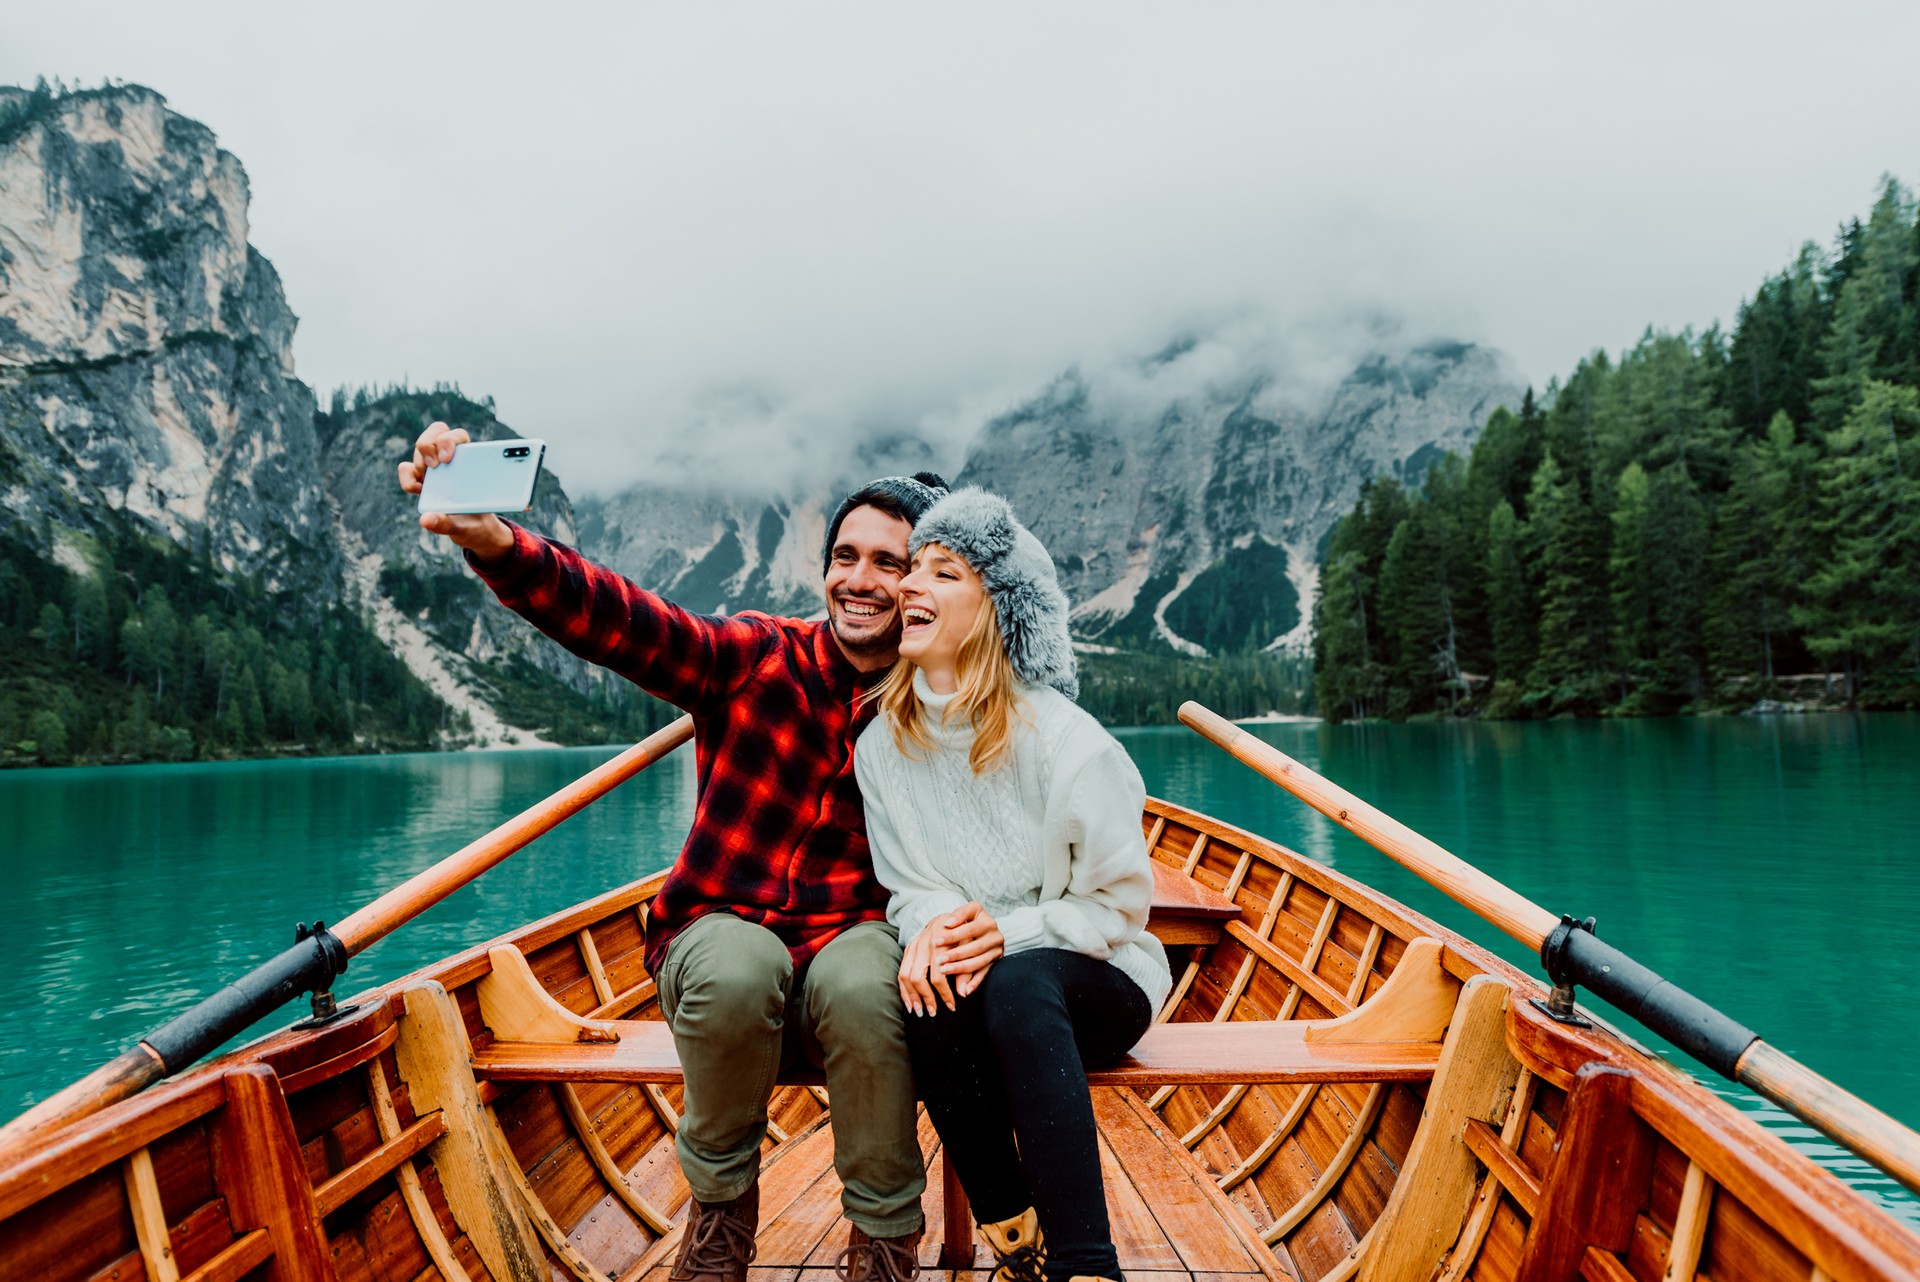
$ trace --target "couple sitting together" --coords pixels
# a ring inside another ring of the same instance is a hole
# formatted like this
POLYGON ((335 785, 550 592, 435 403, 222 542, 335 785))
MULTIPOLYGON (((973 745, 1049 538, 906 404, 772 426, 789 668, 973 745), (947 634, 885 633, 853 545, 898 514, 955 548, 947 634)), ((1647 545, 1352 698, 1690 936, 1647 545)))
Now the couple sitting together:
MULTIPOLYGON (((1106 1210, 1087 1070, 1121 1058, 1147 1030, 1171 986, 1164 950, 1145 929, 1153 881, 1140 823, 1145 788, 1125 750, 1073 701, 1077 688, 1065 599, 1048 554, 1000 497, 925 474, 879 479, 846 497, 827 527, 824 548, 825 621, 693 614, 552 542, 492 516, 423 515, 423 527, 452 538, 500 600, 564 646, 693 714, 699 797, 688 842, 651 905, 645 954, 686 1078, 675 1151, 694 1198, 673 1282, 744 1282, 758 1224, 758 1169, 769 1099, 782 1065, 803 1058, 824 1070, 850 1242, 837 1267, 848 1282, 906 1282, 916 1271, 925 1178, 915 1119, 916 1085, 1002 1270, 1018 1282, 1121 1277, 1106 1210)), ((467 434, 434 423, 399 472, 410 492, 467 434)))

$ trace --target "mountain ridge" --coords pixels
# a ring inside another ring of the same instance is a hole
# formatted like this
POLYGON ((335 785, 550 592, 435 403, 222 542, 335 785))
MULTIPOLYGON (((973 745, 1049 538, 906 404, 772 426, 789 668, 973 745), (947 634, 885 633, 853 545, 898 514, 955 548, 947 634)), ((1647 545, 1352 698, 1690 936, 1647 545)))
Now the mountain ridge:
MULTIPOLYGON (((160 93, 130 85, 68 94, 0 88, 0 475, 0 535, 52 566, 38 593, 94 593, 113 563, 99 551, 159 539, 217 576, 248 584, 290 621, 322 609, 353 617, 417 683, 408 724, 441 745, 527 746, 644 728, 663 712, 549 643, 499 606, 442 541, 421 533, 391 471, 425 423, 441 417, 483 439, 519 433, 455 387, 364 393, 321 408, 293 365, 294 315, 277 270, 249 241, 246 170, 206 126, 171 112, 160 93), (438 730, 425 731, 429 703, 441 706, 438 730)), ((1134 364, 1126 379, 1148 391, 1131 401, 1105 384, 1112 370, 1070 370, 981 427, 955 480, 1001 489, 1056 552, 1090 654, 1114 644, 1176 655, 1241 653, 1299 642, 1311 605, 1316 542, 1365 477, 1382 468, 1411 477, 1425 457, 1469 442, 1487 405, 1517 392, 1497 352, 1456 342, 1363 353, 1344 380, 1314 401, 1283 393, 1277 366, 1214 382, 1194 374, 1218 353, 1215 335, 1191 334, 1134 364), (1105 469, 1099 491, 1079 485, 1086 468, 1105 469)), ((866 475, 843 475, 838 491, 759 494, 721 486, 643 485, 577 504, 544 472, 531 511, 517 518, 697 610, 818 614, 820 543, 831 504, 866 475)), ((117 582, 92 642, 72 641, 66 659, 135 681, 123 634, 148 611, 138 583, 117 582)), ((909 430, 852 443, 845 469, 894 468, 935 452, 909 430)), ((276 723, 275 695, 231 732, 224 688, 197 722, 201 751, 238 749, 244 727, 276 723)), ((0 695, 0 756, 26 724, 34 694, 0 695)), ((34 617, 15 620, 11 644, 65 645, 34 617)), ((75 600, 42 601, 72 616, 75 600)))

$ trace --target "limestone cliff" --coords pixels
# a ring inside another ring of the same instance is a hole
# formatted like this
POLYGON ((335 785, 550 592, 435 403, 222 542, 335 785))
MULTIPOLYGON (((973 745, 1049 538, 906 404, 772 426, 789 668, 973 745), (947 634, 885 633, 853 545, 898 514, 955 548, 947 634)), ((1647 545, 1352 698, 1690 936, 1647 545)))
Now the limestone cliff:
POLYGON ((205 127, 169 111, 160 95, 138 87, 77 93, 56 99, 0 88, 0 372, 0 407, 10 465, 0 497, 0 516, 25 542, 52 553, 67 532, 126 517, 185 546, 205 546, 226 569, 260 577, 268 587, 334 597, 341 585, 341 561, 316 459, 312 393, 294 375, 291 345, 296 322, 272 265, 248 244, 246 174, 205 127))

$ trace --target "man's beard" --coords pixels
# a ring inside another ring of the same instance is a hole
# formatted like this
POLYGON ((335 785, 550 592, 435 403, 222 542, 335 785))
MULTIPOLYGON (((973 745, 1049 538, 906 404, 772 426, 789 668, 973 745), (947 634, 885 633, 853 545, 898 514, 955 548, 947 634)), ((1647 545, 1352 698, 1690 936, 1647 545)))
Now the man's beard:
POLYGON ((850 636, 849 621, 842 606, 832 611, 830 620, 836 639, 846 652, 867 656, 896 654, 901 635, 901 623, 897 616, 883 631, 850 636))

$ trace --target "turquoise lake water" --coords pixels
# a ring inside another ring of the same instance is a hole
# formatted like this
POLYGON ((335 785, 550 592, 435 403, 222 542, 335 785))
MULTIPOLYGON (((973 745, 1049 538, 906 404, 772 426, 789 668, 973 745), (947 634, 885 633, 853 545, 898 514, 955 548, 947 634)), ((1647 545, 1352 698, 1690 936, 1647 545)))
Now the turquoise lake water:
MULTIPOLYGON (((1920 715, 1345 727, 1302 724, 1259 726, 1255 732, 1553 911, 1597 916, 1601 935, 1910 1126, 1920 1125, 1920 995, 1904 970, 1920 949, 1920 715)), ((0 773, 0 964, 11 980, 0 1002, 0 1115, 9 1115, 100 1063, 177 1010, 290 943, 296 920, 335 920, 612 755, 611 748, 0 773)), ((349 993, 664 866, 677 850, 693 810, 692 756, 683 749, 356 960, 337 990, 349 993)), ((1121 731, 1152 792, 1268 836, 1376 886, 1537 974, 1529 953, 1183 728, 1121 731)), ((1713 1078, 1712 1087, 1909 1222, 1920 1226, 1920 1203, 1870 1168, 1739 1088, 1713 1078)))

